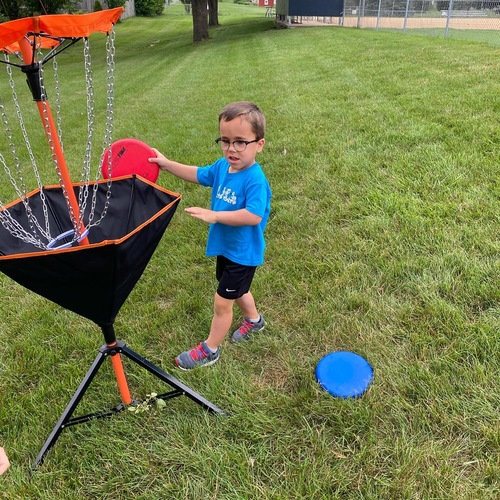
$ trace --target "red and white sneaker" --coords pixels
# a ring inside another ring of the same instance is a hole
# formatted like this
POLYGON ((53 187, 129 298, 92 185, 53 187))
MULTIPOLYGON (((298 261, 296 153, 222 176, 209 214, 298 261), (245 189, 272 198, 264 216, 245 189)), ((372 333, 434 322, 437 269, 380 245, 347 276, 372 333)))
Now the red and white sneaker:
POLYGON ((232 337, 232 342, 239 342, 243 340, 248 340, 250 336, 254 333, 264 330, 266 324, 261 314, 259 321, 254 323, 250 321, 250 319, 245 317, 243 322, 241 326, 237 330, 233 332, 232 337))
POLYGON ((220 348, 214 353, 212 353, 206 343, 202 342, 197 346, 190 350, 182 353, 175 358, 175 362, 178 367, 183 370, 190 370, 194 368, 205 366, 209 366, 215 363, 219 358, 220 348))

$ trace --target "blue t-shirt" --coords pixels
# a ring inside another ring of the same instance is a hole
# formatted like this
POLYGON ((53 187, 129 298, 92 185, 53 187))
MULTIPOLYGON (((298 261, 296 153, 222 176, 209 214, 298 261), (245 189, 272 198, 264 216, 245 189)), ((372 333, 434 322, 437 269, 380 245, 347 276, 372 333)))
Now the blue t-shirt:
POLYGON ((206 256, 223 256, 232 261, 242 265, 257 266, 263 264, 265 247, 264 232, 270 212, 271 189, 261 166, 257 163, 241 171, 230 173, 229 169, 230 165, 225 158, 221 158, 211 165, 204 167, 198 167, 197 174, 198 181, 201 185, 212 187, 211 204, 211 209, 215 211, 232 211, 244 209, 262 218, 261 222, 257 225, 249 226, 232 226, 219 223, 210 225, 206 249, 206 256))

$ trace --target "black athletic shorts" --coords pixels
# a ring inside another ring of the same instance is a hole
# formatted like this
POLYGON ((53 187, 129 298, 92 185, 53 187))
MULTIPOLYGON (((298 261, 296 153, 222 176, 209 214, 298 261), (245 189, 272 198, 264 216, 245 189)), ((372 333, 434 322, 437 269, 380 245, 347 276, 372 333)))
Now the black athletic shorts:
POLYGON ((238 299, 249 291, 256 270, 256 266, 247 266, 236 263, 222 256, 217 256, 216 273, 216 277, 219 282, 217 292, 221 297, 232 300, 238 299))

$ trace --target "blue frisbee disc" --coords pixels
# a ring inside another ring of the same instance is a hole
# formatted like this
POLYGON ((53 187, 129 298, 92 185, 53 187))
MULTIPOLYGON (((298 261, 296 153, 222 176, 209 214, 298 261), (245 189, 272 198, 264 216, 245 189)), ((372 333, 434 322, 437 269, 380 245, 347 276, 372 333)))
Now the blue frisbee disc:
POLYGON ((366 391, 373 378, 373 370, 370 364, 361 356, 351 352, 339 351, 328 354, 321 359, 316 368, 316 378, 322 388, 335 397, 347 398, 360 396, 366 391))

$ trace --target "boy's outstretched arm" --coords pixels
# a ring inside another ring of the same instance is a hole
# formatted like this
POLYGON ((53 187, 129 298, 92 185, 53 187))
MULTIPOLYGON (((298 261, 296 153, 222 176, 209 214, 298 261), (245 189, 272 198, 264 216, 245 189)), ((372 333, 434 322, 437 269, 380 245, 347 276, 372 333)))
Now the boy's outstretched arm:
POLYGON ((245 209, 241 209, 234 211, 214 211, 198 207, 185 208, 185 212, 189 213, 192 217, 197 218, 203 221, 211 224, 216 223, 220 223, 231 226, 247 226, 258 225, 263 218, 252 213, 245 209))
POLYGON ((157 163, 160 169, 169 172, 177 177, 178 177, 189 182, 199 184, 197 177, 197 173, 198 167, 179 163, 168 159, 156 149, 152 148, 157 156, 153 158, 149 158, 149 162, 153 163, 157 163))

